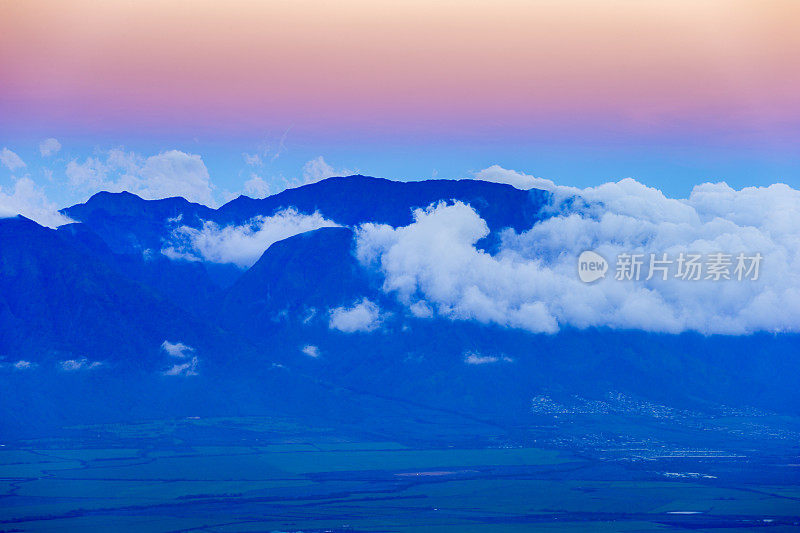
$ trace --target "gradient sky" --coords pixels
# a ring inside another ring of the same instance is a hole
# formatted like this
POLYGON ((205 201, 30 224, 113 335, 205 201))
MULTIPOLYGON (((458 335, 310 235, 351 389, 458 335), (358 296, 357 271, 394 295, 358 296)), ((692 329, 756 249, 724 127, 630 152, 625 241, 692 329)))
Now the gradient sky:
MULTIPOLYGON (((8 0, 0 4, 0 143, 21 156, 32 179, 45 172, 50 196, 64 202, 72 198, 63 179, 64 164, 116 147, 151 155, 171 148, 201 155, 219 189, 235 193, 254 171, 275 184, 301 176, 304 163, 321 155, 335 168, 394 178, 461 177, 496 163, 569 185, 585 186, 630 176, 681 197, 697 182, 724 180, 737 187, 782 181, 800 187, 800 157, 796 148, 800 126, 800 31, 800 2, 715 0, 361 1, 85 1, 8 0), (64 147, 57 157, 36 163, 39 141, 55 136, 64 147), (242 153, 262 153, 258 169, 247 165, 242 153)), ((0 169, 0 185, 5 187, 21 173, 0 169)))

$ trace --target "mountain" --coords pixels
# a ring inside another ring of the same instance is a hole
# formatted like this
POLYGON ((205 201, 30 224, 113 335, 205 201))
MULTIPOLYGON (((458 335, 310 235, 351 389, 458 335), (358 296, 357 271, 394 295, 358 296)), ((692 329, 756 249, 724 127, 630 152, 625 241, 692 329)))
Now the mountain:
POLYGON ((355 231, 363 222, 402 226, 412 222, 412 210, 442 201, 458 200, 474 207, 493 232, 481 243, 490 253, 504 227, 522 231, 548 215, 549 193, 472 180, 401 183, 361 176, 323 180, 260 200, 240 197, 216 210, 178 198, 148 201, 128 193, 101 193, 62 212, 77 222, 52 230, 20 217, 0 220, 0 391, 0 424, 24 430, 31 417, 49 428, 123 416, 150 417, 208 414, 299 413, 373 419, 391 411, 418 420, 432 412, 480 418, 514 427, 531 418, 531 399, 538 396, 601 398, 611 390, 692 410, 725 404, 755 407, 800 414, 800 396, 794 378, 800 371, 797 335, 704 336, 691 333, 672 335, 603 329, 562 329, 558 334, 539 334, 469 321, 416 317, 383 287, 383 275, 355 258, 355 231), (269 216, 289 208, 305 214, 319 213, 341 225, 293 235, 270 245, 250 268, 164 256, 161 251, 179 224, 201 229, 207 220, 222 227, 242 225, 258 216, 269 216), (358 309, 357 318, 373 325, 349 329, 334 322, 336 313, 358 309))
POLYGON ((380 287, 380 282, 358 263, 353 254, 354 238, 352 229, 336 227, 306 232, 273 244, 252 267, 227 290, 219 307, 218 321, 224 328, 242 333, 256 339, 271 335, 278 330, 307 322, 326 309, 351 304, 355 296, 368 294, 374 297, 380 287))
POLYGON ((542 207, 546 202, 549 193, 536 189, 523 191, 508 185, 472 180, 431 180, 415 182, 401 182, 356 175, 355 176, 331 178, 320 182, 287 190, 264 199, 254 199, 242 196, 220 207, 214 220, 223 223, 239 224, 256 215, 272 214, 288 207, 295 207, 298 211, 306 213, 319 212, 326 217, 342 225, 353 226, 366 222, 403 226, 412 222, 412 209, 424 208, 433 203, 454 200, 469 204, 479 213, 493 231, 508 227, 518 230, 528 229, 536 221, 542 207))
POLYGON ((109 260, 110 253, 98 237, 86 233, 79 239, 74 227, 63 230, 50 230, 22 217, 0 219, 0 305, 4 318, 0 323, 1 355, 40 362, 86 358, 96 361, 124 361, 134 367, 141 367, 152 361, 164 339, 179 338, 198 344, 210 342, 205 329, 189 314, 163 296, 121 274, 118 265, 109 260))

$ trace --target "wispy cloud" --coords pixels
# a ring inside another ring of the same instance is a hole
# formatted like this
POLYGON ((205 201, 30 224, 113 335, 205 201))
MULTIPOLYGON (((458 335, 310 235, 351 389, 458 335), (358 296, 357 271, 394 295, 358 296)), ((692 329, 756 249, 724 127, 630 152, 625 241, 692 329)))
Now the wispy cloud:
POLYGON ((194 355, 195 349, 181 342, 172 342, 165 340, 161 345, 161 350, 171 357, 183 361, 174 364, 169 368, 161 373, 164 375, 171 376, 194 376, 198 375, 197 368, 199 361, 198 357, 194 355))
POLYGON ((482 365, 498 363, 498 362, 509 363, 513 362, 513 359, 503 355, 504 356, 485 355, 475 352, 467 352, 464 357, 464 362, 470 365, 482 365))
POLYGON ((166 340, 161 344, 161 349, 171 357, 181 358, 185 358, 189 356, 195 349, 180 342, 173 343, 166 340))
POLYGON ((307 184, 314 183, 330 177, 339 176, 346 176, 354 174, 354 171, 346 169, 336 169, 327 163, 321 155, 305 163, 303 170, 303 181, 307 184))
POLYGON ((6 147, 4 147, 0 152, 0 162, 10 170, 13 172, 19 169, 26 167, 26 163, 14 152, 6 147))
POLYGON ((497 183, 509 184, 519 189, 526 190, 536 188, 551 191, 557 187, 554 182, 550 180, 506 169, 498 165, 494 165, 475 173, 474 177, 479 180, 497 183))
POLYGON ((63 371, 72 372, 95 369, 103 365, 103 363, 99 361, 90 361, 85 357, 82 358, 65 360, 59 362, 59 366, 63 371))
POLYGON ((198 357, 192 356, 187 362, 176 364, 163 372, 164 375, 169 376, 198 376, 197 368, 199 361, 198 357))
POLYGON ((39 143, 39 150, 42 157, 49 157, 59 152, 62 146, 58 140, 54 138, 48 138, 39 143))
POLYGON ((320 355, 320 351, 318 347, 314 345, 309 345, 302 346, 301 351, 302 353, 312 358, 318 358, 320 355))

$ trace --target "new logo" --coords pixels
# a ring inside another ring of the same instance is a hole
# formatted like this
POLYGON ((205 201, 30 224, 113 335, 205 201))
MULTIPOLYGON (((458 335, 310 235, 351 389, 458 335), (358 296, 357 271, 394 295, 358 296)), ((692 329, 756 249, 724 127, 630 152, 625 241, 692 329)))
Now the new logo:
POLYGON ((581 253, 578 259, 578 274, 581 281, 585 283, 590 283, 604 277, 608 269, 608 264, 604 257, 593 251, 588 250, 581 253))

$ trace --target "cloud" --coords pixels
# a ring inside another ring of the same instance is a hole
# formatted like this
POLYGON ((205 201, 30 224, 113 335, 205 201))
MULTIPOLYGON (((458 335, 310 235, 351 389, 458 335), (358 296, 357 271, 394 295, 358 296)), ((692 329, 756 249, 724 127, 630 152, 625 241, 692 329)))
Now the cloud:
POLYGON ((423 317, 427 308, 440 317, 518 328, 538 333, 552 333, 567 325, 578 328, 605 327, 674 333, 693 330, 706 334, 743 334, 759 331, 800 331, 800 192, 783 184, 734 190, 724 183, 697 185, 687 199, 670 199, 661 192, 630 179, 586 189, 556 187, 543 219, 519 234, 509 229, 502 231, 500 248, 494 255, 476 248, 477 241, 489 234, 488 226, 470 206, 460 203, 434 205, 414 212, 414 222, 406 227, 366 224, 357 230, 358 260, 383 272, 385 292, 394 294, 413 313, 423 317), (677 279, 629 281, 614 280, 615 261, 619 253, 666 254, 675 258, 680 252, 763 254, 759 281, 686 281, 677 279), (609 276, 593 284, 583 284, 577 277, 577 256, 584 250, 595 250, 611 263, 609 276))
POLYGON ((555 183, 547 179, 539 178, 512 170, 505 169, 497 165, 493 165, 476 173, 475 174, 475 179, 497 183, 509 184, 519 189, 526 190, 534 188, 551 191, 556 188, 555 183))
POLYGON ((13 172, 18 169, 26 167, 26 164, 17 154, 6 147, 4 147, 0 152, 0 162, 10 170, 13 172))
POLYGON ((336 329, 347 333, 358 332, 368 332, 373 331, 379 327, 383 319, 380 309, 377 304, 365 298, 355 304, 351 307, 338 307, 331 310, 329 325, 330 329, 336 329))
POLYGON ((42 157, 49 157, 59 152, 62 146, 58 140, 54 138, 47 138, 40 143, 39 147, 40 153, 42 157))
POLYGON ((199 361, 198 357, 192 355, 191 359, 183 363, 176 364, 163 372, 163 375, 172 376, 198 376, 197 368, 199 361))
POLYGON ((347 169, 335 169, 325 161, 322 156, 319 156, 305 163, 303 167, 303 180, 305 184, 314 183, 335 176, 346 176, 351 175, 355 172, 347 169))
POLYGON ((90 361, 85 357, 81 357, 83 358, 66 360, 59 362, 59 365, 61 369, 68 372, 72 372, 84 370, 90 370, 95 369, 103 365, 103 363, 99 361, 90 361))
POLYGON ((243 156, 246 164, 250 166, 263 166, 263 161, 258 153, 252 154, 244 153, 243 156))
POLYGON ((244 183, 244 194, 253 198, 262 198, 267 197, 270 193, 270 188, 267 182, 259 176, 253 174, 249 180, 244 183))
POLYGON ((184 226, 174 229, 169 241, 162 250, 163 254, 172 259, 181 259, 193 261, 203 260, 218 263, 232 263, 242 268, 251 267, 271 244, 295 235, 324 227, 334 227, 338 225, 317 213, 310 215, 298 213, 295 209, 290 208, 279 212, 272 216, 256 216, 245 224, 238 226, 222 226, 210 221, 205 221, 200 229, 184 226))
POLYGON ((35 368, 38 364, 28 361, 24 360, 20 360, 12 364, 15 370, 27 370, 35 368))
POLYGON ((464 357, 464 363, 472 365, 482 365, 502 362, 509 363, 514 360, 506 356, 495 356, 485 355, 475 352, 467 352, 464 357))
POLYGON ((283 133, 279 139, 275 142, 265 140, 259 144, 255 153, 244 153, 243 155, 245 162, 248 166, 259 167, 263 166, 265 159, 272 163, 281 156, 286 150, 286 139, 292 127, 288 127, 283 133))
POLYGON ((14 183, 13 192, 6 192, 0 186, 0 218, 11 217, 20 214, 44 226, 55 228, 61 225, 73 222, 72 220, 58 212, 57 206, 53 203, 49 202, 42 189, 35 184, 30 178, 24 177, 19 179, 14 183))
POLYGON ((165 352, 170 357, 182 360, 183 362, 177 363, 161 373, 164 375, 173 376, 194 376, 198 375, 197 368, 199 361, 198 357, 193 354, 195 349, 181 342, 172 342, 165 340, 161 345, 161 350, 165 352))
POLYGON ((317 358, 321 355, 318 347, 313 345, 306 345, 301 348, 301 352, 306 355, 313 358, 317 358))
POLYGON ((147 199, 159 199, 167 197, 181 196, 191 201, 211 206, 215 205, 212 193, 212 186, 207 169, 200 156, 172 150, 146 157, 119 149, 112 149, 106 153, 104 157, 88 157, 82 163, 75 159, 69 162, 66 169, 66 174, 72 186, 79 190, 95 192, 101 190, 113 192, 128 191, 147 199))
POLYGON ((180 342, 172 343, 166 340, 161 344, 161 349, 169 355, 169 356, 183 359, 188 357, 192 351, 193 353, 195 349, 180 342))

